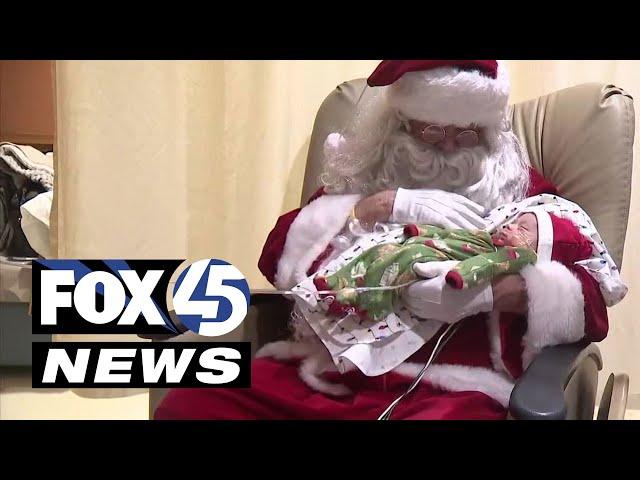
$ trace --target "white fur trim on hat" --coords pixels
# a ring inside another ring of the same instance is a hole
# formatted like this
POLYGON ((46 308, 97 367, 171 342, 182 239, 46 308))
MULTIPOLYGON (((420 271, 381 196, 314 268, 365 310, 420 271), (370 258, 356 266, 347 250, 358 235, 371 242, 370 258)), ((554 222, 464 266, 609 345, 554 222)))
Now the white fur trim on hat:
POLYGON ((475 71, 468 71, 449 68, 439 68, 427 71, 409 72, 387 88, 386 95, 389 105, 411 119, 432 122, 442 125, 452 125, 465 126, 471 123, 488 127, 499 126, 504 120, 507 112, 510 83, 505 65, 499 62, 496 80, 475 71))

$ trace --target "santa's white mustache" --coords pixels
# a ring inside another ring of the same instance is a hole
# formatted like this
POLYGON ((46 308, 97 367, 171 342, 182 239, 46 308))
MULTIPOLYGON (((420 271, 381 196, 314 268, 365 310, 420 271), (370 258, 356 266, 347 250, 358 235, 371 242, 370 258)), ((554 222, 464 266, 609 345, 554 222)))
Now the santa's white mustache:
POLYGON ((379 186, 394 184, 410 187, 421 187, 455 189, 473 184, 481 179, 485 160, 488 154, 487 150, 482 146, 471 148, 461 148, 451 152, 444 152, 434 146, 420 143, 408 135, 399 134, 392 137, 385 145, 382 160, 378 174, 379 186))
POLYGON ((452 152, 445 152, 434 146, 419 142, 403 130, 399 122, 390 122, 382 136, 383 140, 378 142, 374 133, 364 134, 362 138, 357 136, 344 140, 330 148, 325 149, 325 170, 321 177, 322 182, 329 193, 359 193, 370 195, 383 190, 401 188, 434 188, 458 193, 490 209, 498 205, 522 198, 529 184, 528 162, 526 152, 511 131, 486 131, 486 143, 472 148, 461 148, 452 152))

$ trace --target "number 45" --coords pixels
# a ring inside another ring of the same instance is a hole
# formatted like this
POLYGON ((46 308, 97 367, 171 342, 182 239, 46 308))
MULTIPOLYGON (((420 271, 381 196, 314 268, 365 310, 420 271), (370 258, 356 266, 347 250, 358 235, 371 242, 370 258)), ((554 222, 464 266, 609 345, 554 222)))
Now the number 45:
POLYGON ((211 337, 223 335, 232 331, 240 325, 248 313, 248 304, 247 299, 243 291, 236 287, 222 284, 226 280, 245 280, 244 276, 234 265, 224 264, 209 265, 210 259, 205 259, 193 263, 179 278, 177 288, 173 298, 174 311, 178 316, 189 315, 201 317, 198 334, 211 337), (217 321, 219 304, 218 300, 207 299, 200 295, 192 296, 201 278, 207 273, 208 268, 208 275, 205 294, 207 297, 218 296, 228 299, 231 304, 231 313, 228 319, 217 321))

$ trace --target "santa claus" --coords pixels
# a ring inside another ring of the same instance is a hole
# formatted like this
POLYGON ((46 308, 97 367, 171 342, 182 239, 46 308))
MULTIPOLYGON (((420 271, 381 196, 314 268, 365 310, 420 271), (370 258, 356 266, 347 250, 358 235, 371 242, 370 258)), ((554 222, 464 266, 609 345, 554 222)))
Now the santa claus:
MULTIPOLYGON (((324 185, 304 207, 282 215, 267 238, 259 263, 260 271, 279 289, 291 288, 335 258, 355 241, 354 224, 365 231, 384 223, 420 223, 444 227, 486 228, 485 214, 492 208, 544 193, 559 194, 554 186, 529 166, 527 155, 511 129, 507 116, 510 85, 505 67, 495 60, 416 60, 412 61, 383 61, 368 79, 368 88, 374 89, 352 123, 342 132, 330 135, 325 143, 324 185)), ((598 282, 582 265, 556 262, 553 252, 562 250, 562 238, 552 238, 549 257, 523 269, 521 273, 499 277, 486 287, 455 291, 439 278, 447 272, 434 267, 428 276, 408 288, 402 300, 414 316, 447 324, 459 324, 458 330, 441 351, 416 389, 394 409, 393 419, 505 419, 511 388, 537 352, 547 346, 581 341, 598 342, 605 338, 608 328, 607 307, 598 282), (427 300, 435 295, 444 299, 437 308, 427 300)), ((379 376, 366 376, 356 368, 341 374, 322 363, 303 322, 297 323, 297 340, 286 349, 266 347, 253 363, 251 389, 175 389, 166 396, 154 415, 161 419, 375 419, 404 392, 434 350, 438 332, 399 367, 379 376), (315 386, 319 378, 311 373, 322 371, 321 384, 339 383, 346 389, 332 392, 315 386)))

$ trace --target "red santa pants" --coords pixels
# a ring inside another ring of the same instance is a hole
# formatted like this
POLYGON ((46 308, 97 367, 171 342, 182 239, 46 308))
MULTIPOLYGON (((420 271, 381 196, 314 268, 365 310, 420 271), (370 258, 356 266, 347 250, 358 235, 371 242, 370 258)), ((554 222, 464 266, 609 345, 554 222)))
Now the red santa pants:
MULTIPOLYGON (((356 370, 343 375, 336 374, 324 375, 327 379, 347 385, 354 394, 346 397, 331 397, 313 390, 298 377, 298 362, 282 362, 267 358, 253 360, 252 367, 252 387, 247 389, 204 388, 198 389, 172 389, 155 411, 154 419, 259 420, 301 419, 308 420, 374 420, 400 395, 406 391, 412 379, 393 373, 377 377, 366 377, 356 370)), ((461 419, 484 420, 504 420, 508 412, 497 402, 481 392, 445 392, 423 382, 395 408, 392 419, 401 420, 450 420, 461 419)))

